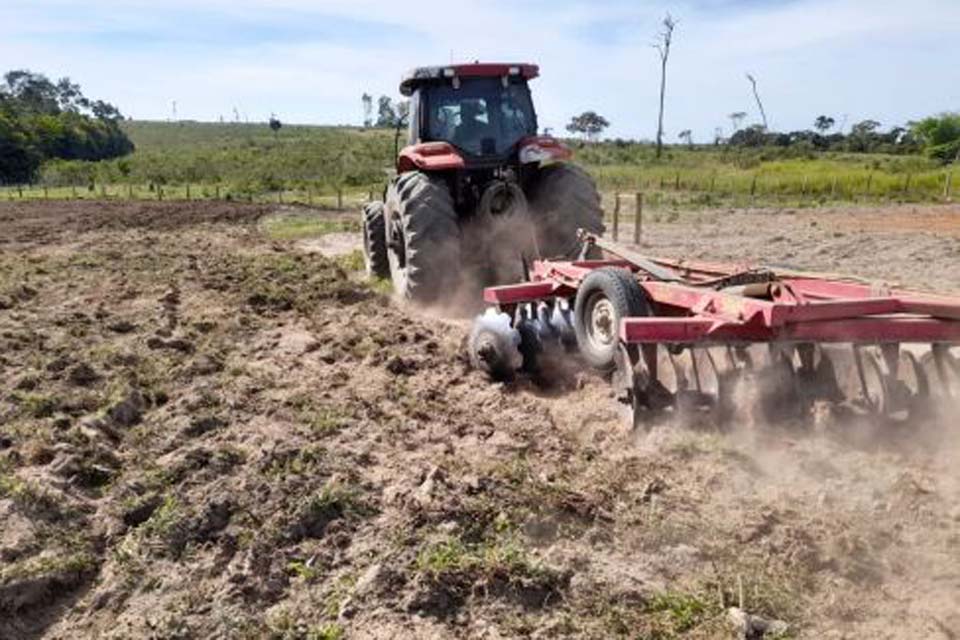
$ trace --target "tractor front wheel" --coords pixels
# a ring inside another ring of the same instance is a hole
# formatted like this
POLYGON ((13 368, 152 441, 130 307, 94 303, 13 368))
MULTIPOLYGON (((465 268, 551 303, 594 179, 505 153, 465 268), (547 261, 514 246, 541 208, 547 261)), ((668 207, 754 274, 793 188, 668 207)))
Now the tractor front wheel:
POLYGON ((384 214, 384 205, 382 201, 369 202, 364 206, 361 215, 361 223, 363 239, 363 252, 367 275, 371 277, 382 278, 390 278, 390 268, 387 249, 384 214))
POLYGON ((386 240, 389 269, 395 292, 400 298, 422 304, 430 305, 452 297, 458 287, 461 262, 460 229, 452 197, 444 179, 415 171, 401 174, 389 187, 385 206, 386 240))

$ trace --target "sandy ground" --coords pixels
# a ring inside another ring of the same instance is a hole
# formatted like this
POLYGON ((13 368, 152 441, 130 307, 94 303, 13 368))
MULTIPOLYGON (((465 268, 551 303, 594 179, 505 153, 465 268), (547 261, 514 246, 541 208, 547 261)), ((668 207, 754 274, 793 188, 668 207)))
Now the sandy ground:
MULTIPOLYGON (((685 416, 642 433, 629 430, 605 380, 571 368, 545 386, 522 379, 510 385, 490 384, 462 360, 463 325, 397 307, 352 274, 344 257, 350 238, 322 240, 319 253, 264 238, 256 223, 270 208, 198 203, 0 203, 0 638, 288 638, 739 637, 727 609, 734 606, 775 625, 766 637, 831 638, 956 638, 960 632, 960 429, 954 415, 897 429, 819 417, 799 425, 766 425, 747 411, 723 434, 685 416)), ((644 246, 652 253, 698 258, 769 261, 942 289, 960 289, 956 207, 918 210, 690 213, 673 222, 648 225, 644 246)))

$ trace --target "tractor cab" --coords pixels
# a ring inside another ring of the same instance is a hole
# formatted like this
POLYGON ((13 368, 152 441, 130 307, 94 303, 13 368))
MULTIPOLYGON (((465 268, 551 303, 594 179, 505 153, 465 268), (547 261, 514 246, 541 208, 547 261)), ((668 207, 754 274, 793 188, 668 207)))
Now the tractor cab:
POLYGON ((403 78, 400 91, 411 99, 409 145, 416 146, 425 143, 443 143, 453 146, 466 164, 495 162, 502 163, 516 152, 519 142, 537 134, 537 120, 527 81, 539 75, 536 65, 506 64, 474 64, 418 68, 403 78))

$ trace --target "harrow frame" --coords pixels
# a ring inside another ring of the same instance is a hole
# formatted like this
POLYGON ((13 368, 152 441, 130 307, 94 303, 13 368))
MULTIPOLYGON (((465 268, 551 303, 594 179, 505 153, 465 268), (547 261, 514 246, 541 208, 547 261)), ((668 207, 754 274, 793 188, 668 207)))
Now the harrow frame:
MULTIPOLYGON (((596 269, 613 267, 630 271, 649 305, 650 315, 622 317, 617 328, 620 356, 617 366, 631 389, 633 405, 649 403, 650 380, 657 380, 659 346, 675 354, 687 349, 726 347, 729 351, 761 343, 796 363, 794 370, 813 369, 813 350, 831 343, 853 344, 860 384, 869 405, 871 396, 861 360, 862 347, 876 347, 876 363, 883 394, 900 397, 906 394, 893 392, 904 367, 900 344, 930 344, 933 363, 924 366, 960 380, 960 361, 949 354, 949 349, 960 344, 960 298, 875 285, 849 276, 760 267, 647 257, 589 234, 582 234, 585 255, 590 244, 601 248, 608 260, 536 260, 530 265, 528 282, 485 288, 483 300, 513 318, 522 305, 574 299, 585 279, 596 269)), ((913 395, 927 395, 926 375, 918 372, 913 395)))

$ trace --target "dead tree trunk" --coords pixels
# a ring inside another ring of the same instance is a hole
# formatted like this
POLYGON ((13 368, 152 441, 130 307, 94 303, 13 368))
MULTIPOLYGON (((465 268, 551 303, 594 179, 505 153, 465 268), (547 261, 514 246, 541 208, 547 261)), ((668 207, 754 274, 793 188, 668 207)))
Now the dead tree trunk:
POLYGON ((745 74, 752 86, 753 93, 763 120, 763 125, 765 130, 769 130, 767 119, 763 105, 758 92, 756 80, 752 74, 745 74))
POLYGON ((656 156, 659 160, 662 154, 662 145, 665 95, 667 62, 669 57, 672 40, 673 31, 677 23, 668 13, 662 22, 663 28, 658 37, 658 41, 655 47, 660 55, 661 63, 661 75, 658 124, 656 143, 656 156))

